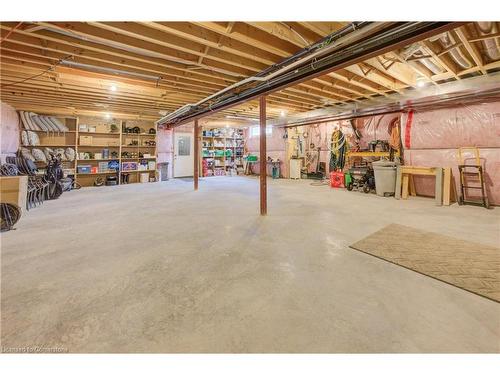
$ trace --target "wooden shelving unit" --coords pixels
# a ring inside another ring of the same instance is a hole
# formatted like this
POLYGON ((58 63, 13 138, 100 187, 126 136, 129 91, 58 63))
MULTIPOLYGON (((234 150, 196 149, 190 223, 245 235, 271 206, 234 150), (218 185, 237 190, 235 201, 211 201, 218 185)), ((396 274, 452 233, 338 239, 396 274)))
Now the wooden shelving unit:
POLYGON ((157 143, 156 128, 154 122, 131 120, 122 121, 121 131, 122 130, 120 145, 120 180, 123 180, 124 176, 128 174, 127 183, 135 183, 140 182, 140 174, 148 174, 150 178, 155 177, 158 181, 157 163, 156 159, 157 155, 156 148, 157 143), (149 169, 123 170, 123 163, 137 163, 137 165, 147 165, 149 169), (138 127, 145 132, 138 133, 126 133, 124 128, 133 128, 138 127), (150 129, 154 129, 156 134, 149 134, 150 129), (149 163, 154 163, 154 169, 149 168, 149 163), (154 145, 146 144, 149 142, 154 142, 154 145))
MULTIPOLYGON (((73 177, 77 183, 83 186, 93 186, 97 177, 103 177, 116 174, 118 185, 124 181, 124 175, 128 175, 128 183, 135 183, 140 182, 140 174, 145 173, 157 180, 156 146, 157 140, 155 123, 151 121, 106 119, 95 117, 70 117, 50 115, 57 118, 68 127, 70 131, 57 133, 41 131, 34 131, 39 135, 40 145, 20 146, 30 149, 36 148, 43 149, 47 147, 52 148, 74 148, 76 156, 74 161, 63 161, 64 175, 73 177), (99 163, 107 163, 111 161, 118 161, 118 171, 99 170, 99 163), (135 163, 139 169, 139 165, 149 165, 147 169, 123 170, 123 163, 135 163), (137 127, 144 133, 128 133, 124 129, 137 127), (81 166, 90 166, 91 173, 81 172, 81 166), (92 137, 92 144, 85 144, 82 137, 92 137), (154 129, 156 134, 149 134, 150 129, 154 129), (105 150, 107 150, 109 156, 104 158, 105 150), (153 164, 148 162, 154 162, 154 167, 149 169, 153 164), (154 145, 146 144, 153 141, 154 145)), ((36 162, 42 174, 46 164, 42 162, 36 162)))
MULTIPOLYGON (((70 131, 62 132, 58 132, 39 130, 30 130, 38 135, 40 143, 39 145, 19 145, 32 151, 35 148, 43 150, 46 148, 54 149, 59 148, 66 150, 67 147, 74 149, 76 153, 78 119, 77 117, 52 115, 51 117, 55 117, 67 127, 70 131)), ((63 161, 62 164, 65 176, 74 176, 76 171, 76 156, 74 161, 63 161)), ((39 169, 39 173, 43 174, 48 163, 41 161, 34 161, 39 169)), ((21 122, 20 127, 20 135, 25 130, 21 122)))
POLYGON ((243 130, 236 128, 208 128, 202 129, 201 146, 201 153, 200 170, 201 176, 209 177, 210 176, 222 176, 227 174, 229 168, 239 168, 243 166, 242 160, 244 149, 244 143, 243 130), (208 163, 208 168, 203 168, 203 159, 208 163))

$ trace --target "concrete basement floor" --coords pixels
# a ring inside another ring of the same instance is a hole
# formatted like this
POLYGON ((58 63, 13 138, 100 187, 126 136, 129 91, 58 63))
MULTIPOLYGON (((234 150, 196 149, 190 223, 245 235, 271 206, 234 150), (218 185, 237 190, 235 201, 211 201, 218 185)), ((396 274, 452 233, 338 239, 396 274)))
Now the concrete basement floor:
POLYGON ((57 347, 76 352, 500 352, 500 304, 444 283, 351 249, 347 246, 393 222, 498 247, 500 211, 467 206, 435 207, 431 199, 419 198, 403 201, 309 185, 311 181, 269 180, 269 216, 258 216, 258 179, 246 177, 203 178, 198 192, 192 191, 192 182, 176 180, 155 184, 139 184, 102 188, 88 188, 64 194, 59 200, 48 202, 24 215, 16 230, 2 234, 1 275, 2 348, 32 346, 57 347))

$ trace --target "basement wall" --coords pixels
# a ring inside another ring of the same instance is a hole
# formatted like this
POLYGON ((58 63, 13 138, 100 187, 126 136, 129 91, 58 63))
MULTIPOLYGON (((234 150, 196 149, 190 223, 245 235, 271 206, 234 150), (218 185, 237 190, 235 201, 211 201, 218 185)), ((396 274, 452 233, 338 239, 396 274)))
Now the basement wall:
MULTIPOLYGON (((460 164, 458 153, 459 147, 478 147, 485 176, 486 188, 490 203, 500 205, 500 102, 496 102, 470 105, 464 105, 432 111, 409 113, 402 114, 401 123, 401 132, 404 148, 405 146, 404 159, 406 164, 410 165, 451 167, 457 189, 459 189, 458 165, 460 164)), ((433 180, 422 176, 415 179, 417 194, 431 196, 433 195, 433 180)), ((464 153, 466 163, 474 164, 473 153, 469 151, 464 153)), ((474 195, 471 189, 470 196, 474 195)))
MULTIPOLYGON (((411 122, 407 113, 382 115, 355 119, 355 125, 362 135, 360 142, 361 149, 366 149, 371 140, 389 140, 388 126, 394 118, 400 117, 402 144, 405 164, 410 165, 430 167, 436 166, 451 167, 457 189, 459 189, 458 163, 458 148, 474 146, 479 147, 481 160, 485 173, 486 187, 490 203, 500 205, 500 101, 488 103, 458 106, 432 111, 413 112, 411 122)), ((339 126, 350 141, 350 145, 354 145, 354 135, 349 121, 344 120, 321 123, 297 128, 306 133, 306 151, 310 142, 321 148, 320 161, 325 163, 328 171, 330 154, 328 150, 331 134, 339 126)), ((281 128, 274 128, 272 136, 267 138, 268 156, 282 160, 281 168, 283 177, 288 177, 288 167, 286 160, 286 142, 283 138, 285 130, 281 128)), ((434 178, 415 177, 417 195, 434 196, 434 178)), ((258 155, 259 151, 259 137, 250 137, 245 131, 247 152, 258 155)), ((472 152, 465 152, 466 162, 471 163, 472 152)), ((316 161, 309 166, 309 171, 315 171, 316 161)), ((259 166, 254 164, 253 171, 259 173, 259 166)), ((289 129, 289 134, 295 131, 289 129)))
POLYGON ((173 139, 174 135, 174 131, 180 133, 189 133, 193 134, 194 124, 190 123, 175 128, 175 130, 158 128, 157 133, 157 163, 165 162, 169 162, 168 169, 168 174, 169 178, 173 178, 174 147, 173 139))
POLYGON ((2 163, 4 163, 6 156, 14 155, 18 149, 20 142, 20 135, 19 131, 20 125, 20 119, 15 109, 11 106, 3 102, 0 102, 0 158, 2 163))
MULTIPOLYGON (((281 168, 281 173, 282 177, 288 178, 288 167, 284 161, 286 156, 285 147, 285 141, 283 137, 285 133, 284 128, 273 128, 272 134, 266 136, 267 143, 266 148, 267 152, 267 156, 274 159, 278 159, 282 161, 281 168)), ((245 152, 257 155, 259 154, 260 146, 260 137, 258 136, 250 137, 250 129, 252 126, 250 128, 244 130, 245 144, 245 152)), ((259 163, 254 163, 252 166, 252 171, 257 174, 260 174, 260 168, 259 163)), ((271 175, 271 168, 268 166, 267 175, 271 175)))

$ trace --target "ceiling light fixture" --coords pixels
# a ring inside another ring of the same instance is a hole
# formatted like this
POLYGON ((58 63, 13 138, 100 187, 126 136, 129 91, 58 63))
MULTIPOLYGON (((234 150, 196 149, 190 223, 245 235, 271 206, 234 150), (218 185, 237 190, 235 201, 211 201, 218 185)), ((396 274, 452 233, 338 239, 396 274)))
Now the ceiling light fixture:
POLYGON ((416 86, 420 88, 425 86, 425 82, 423 78, 417 78, 416 82, 416 86))
POLYGON ((112 116, 108 113, 107 113, 103 116, 107 119, 110 119, 111 117, 112 116))
POLYGON ((285 117, 286 115, 286 111, 285 110, 281 110, 280 113, 280 115, 281 117, 285 117))
POLYGON ((111 84, 110 90, 113 91, 117 91, 117 86, 113 84, 112 86, 111 84))

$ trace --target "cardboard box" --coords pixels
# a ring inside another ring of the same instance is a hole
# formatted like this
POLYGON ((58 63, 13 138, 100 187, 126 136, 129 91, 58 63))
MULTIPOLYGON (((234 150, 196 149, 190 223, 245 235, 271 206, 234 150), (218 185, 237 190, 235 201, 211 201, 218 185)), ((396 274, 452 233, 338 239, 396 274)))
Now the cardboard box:
POLYGON ((96 125, 96 131, 100 133, 106 133, 110 132, 110 127, 106 125, 102 124, 98 124, 100 125, 96 125))
POLYGON ((119 138, 115 137, 95 137, 93 140, 93 141, 92 145, 97 146, 119 146, 119 138))
POLYGON ((88 146, 92 146, 93 144, 93 137, 91 136, 81 136, 79 137, 80 139, 79 144, 81 145, 88 146))
POLYGON ((27 187, 28 185, 28 176, 2 176, 0 179, 0 197, 2 203, 10 203, 18 205, 23 213, 27 212, 26 211, 27 187))

